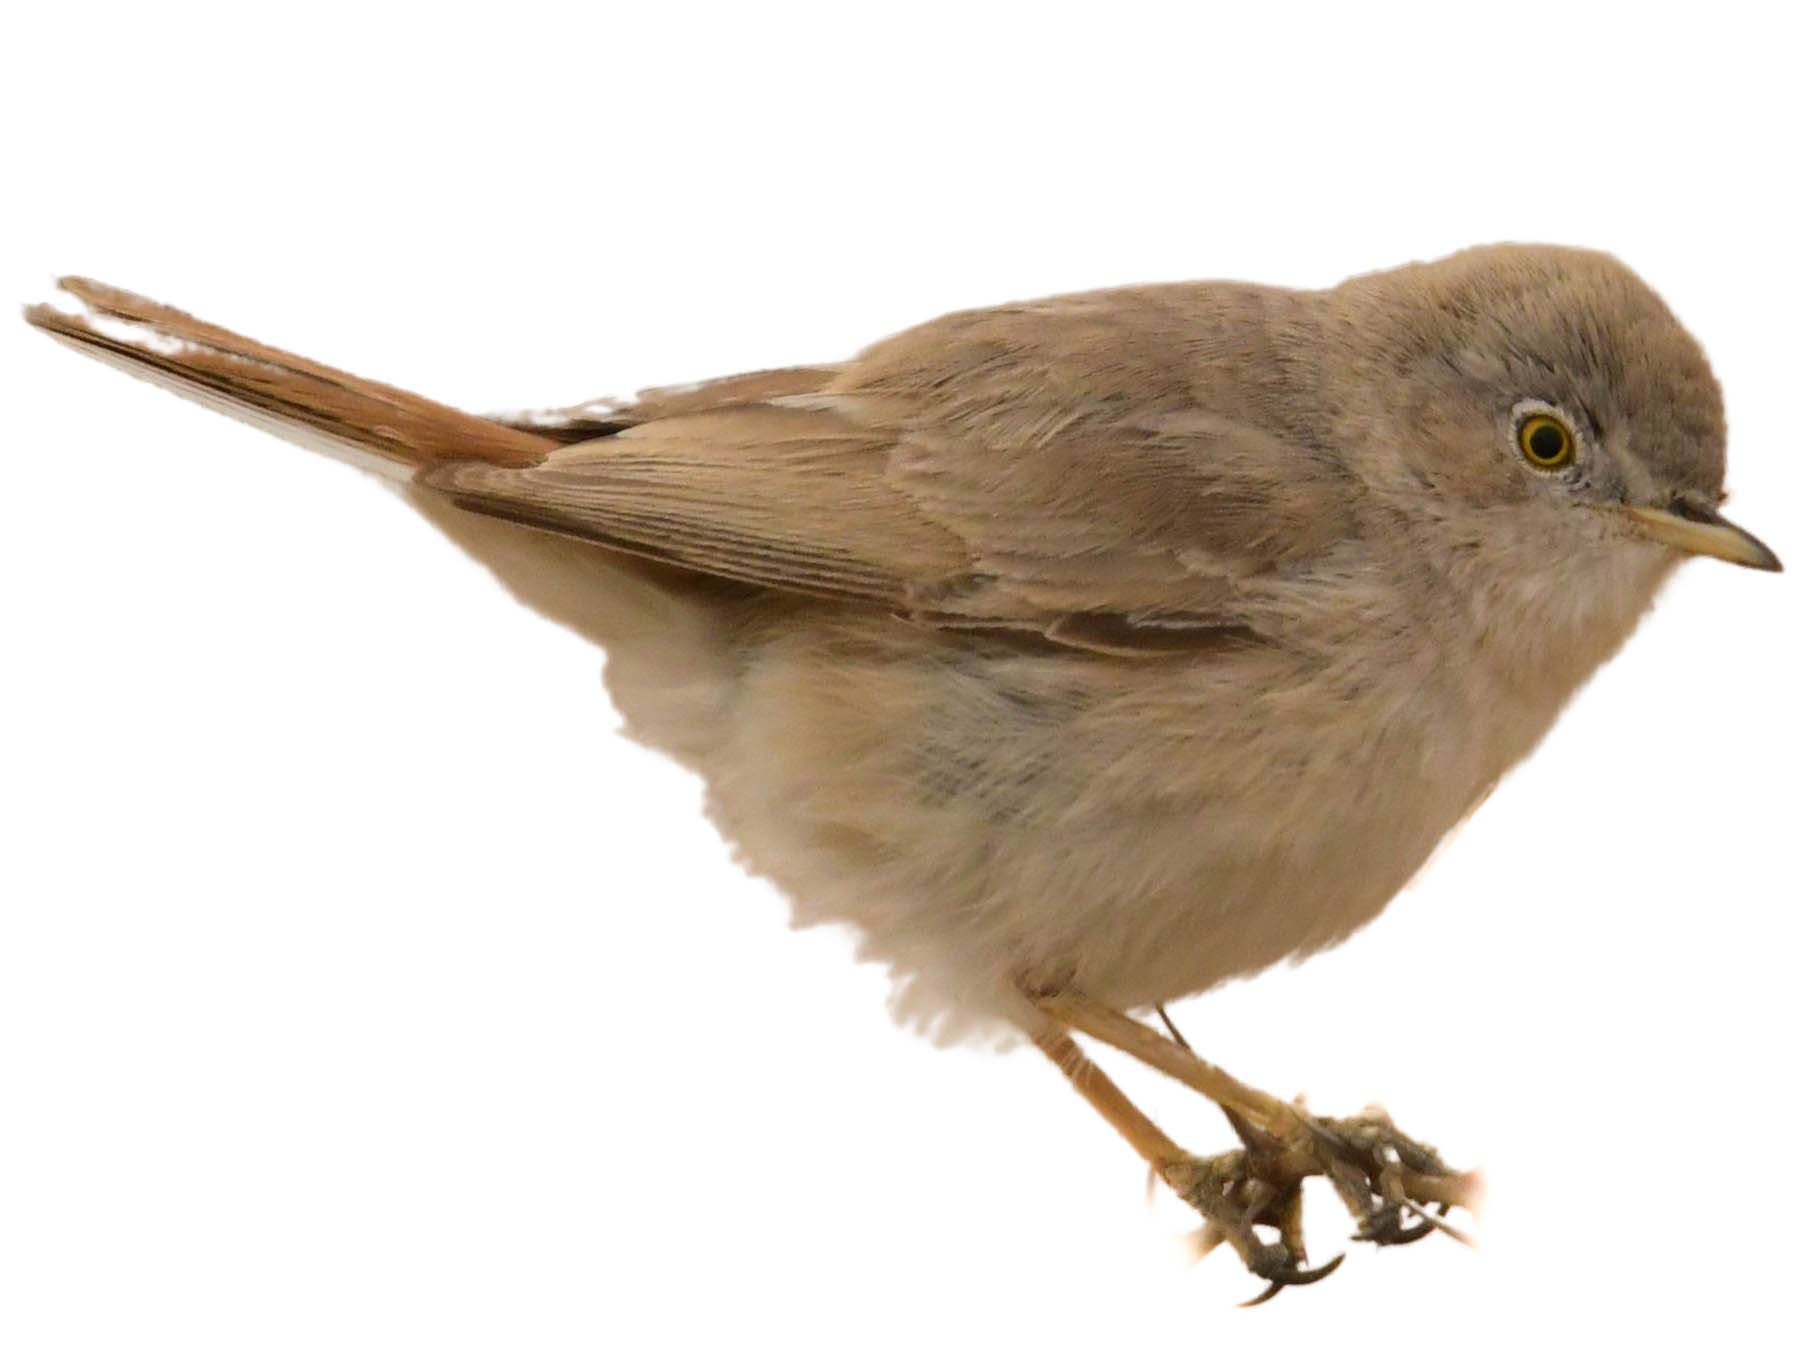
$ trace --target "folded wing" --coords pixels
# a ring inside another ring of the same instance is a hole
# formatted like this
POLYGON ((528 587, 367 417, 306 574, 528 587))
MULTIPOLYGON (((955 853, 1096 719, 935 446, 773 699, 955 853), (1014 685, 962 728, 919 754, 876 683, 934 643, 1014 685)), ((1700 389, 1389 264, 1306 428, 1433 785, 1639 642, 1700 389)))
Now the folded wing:
MULTIPOLYGON (((566 442, 532 468, 475 461, 440 463, 421 475, 465 506, 754 585, 868 602, 937 626, 1009 629, 1117 654, 1165 653, 1218 643, 1243 627, 1238 596, 1252 578, 1297 568, 1331 550, 1351 532, 1352 485, 1337 463, 1280 431, 1251 393, 1275 378, 1237 370, 1271 356, 1216 350, 1213 284, 1102 293, 949 316, 881 343, 846 365, 761 372, 517 421, 566 442)), ((1227 303, 1250 305, 1251 292, 1233 292, 1227 303)))
POLYGON ((1154 655, 1214 646, 1254 632, 1245 605, 1256 587, 1312 565, 1351 537, 1355 487, 1316 437, 1292 424, 1293 384, 1313 379, 1304 295, 1215 283, 1124 289, 950 315, 882 342, 847 364, 767 371, 540 414, 486 419, 277 350, 132 294, 72 278, 62 284, 87 310, 30 309, 28 319, 69 343, 229 412, 446 493, 460 506, 752 586, 841 599, 941 627, 1008 631, 1113 654, 1154 655))

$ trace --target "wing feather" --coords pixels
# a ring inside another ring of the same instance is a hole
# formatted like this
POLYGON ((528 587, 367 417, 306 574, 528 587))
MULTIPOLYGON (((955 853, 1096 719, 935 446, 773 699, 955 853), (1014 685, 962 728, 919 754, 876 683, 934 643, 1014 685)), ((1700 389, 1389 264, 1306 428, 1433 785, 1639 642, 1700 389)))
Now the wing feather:
POLYGON ((1119 290, 949 316, 882 342, 846 365, 770 371, 647 393, 635 404, 578 408, 564 427, 532 415, 520 424, 565 442, 532 468, 463 461, 428 468, 422 478, 468 505, 753 585, 867 601, 939 625, 1020 630, 1111 654, 1165 653, 1252 639, 1237 602, 1254 579, 1303 569, 1351 535, 1355 490, 1341 464, 1293 422, 1286 380, 1299 380, 1308 294, 1210 284, 1119 290))

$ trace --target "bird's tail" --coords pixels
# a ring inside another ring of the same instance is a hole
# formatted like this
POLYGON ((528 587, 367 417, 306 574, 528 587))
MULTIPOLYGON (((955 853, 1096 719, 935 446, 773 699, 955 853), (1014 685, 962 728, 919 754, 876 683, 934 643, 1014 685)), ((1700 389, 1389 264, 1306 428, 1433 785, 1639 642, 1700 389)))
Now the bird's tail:
POLYGON ((82 278, 65 278, 59 302, 27 308, 30 323, 93 357, 272 432, 388 476, 420 513, 490 570, 523 602, 610 651, 609 689, 637 737, 695 763, 726 739, 724 698, 736 670, 705 600, 672 588, 667 569, 599 545, 541 532, 504 519, 466 512, 415 476, 441 462, 480 460, 506 466, 534 465, 560 444, 613 431, 619 424, 595 404, 570 411, 524 415, 522 425, 483 418, 265 346, 150 300, 82 278))
POLYGON ((548 437, 471 414, 277 350, 145 298, 85 278, 66 277, 57 285, 75 307, 47 303, 27 308, 26 320, 65 343, 130 373, 287 438, 398 479, 410 479, 416 470, 453 458, 515 466, 537 464, 556 443, 548 437))

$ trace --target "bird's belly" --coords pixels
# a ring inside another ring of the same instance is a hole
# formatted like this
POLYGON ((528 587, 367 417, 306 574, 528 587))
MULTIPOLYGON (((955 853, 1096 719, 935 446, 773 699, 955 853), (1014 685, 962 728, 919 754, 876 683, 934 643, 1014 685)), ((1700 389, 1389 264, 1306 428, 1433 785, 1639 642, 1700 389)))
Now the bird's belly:
POLYGON ((1045 833, 1018 839, 992 901, 1025 955, 1018 962, 1037 978, 1068 984, 1122 1009, 1165 1002, 1336 943, 1377 915, 1423 864, 1475 795, 1458 781, 1430 780, 1416 768, 1419 749, 1373 748, 1368 763, 1297 766, 1273 761, 1261 779, 1204 774, 1192 790, 1171 789, 1164 798, 1095 799, 1078 790, 1074 816, 1045 833))
POLYGON ((822 637, 808 664, 788 661, 789 639, 742 670, 732 748, 706 769, 715 815, 754 868, 783 886, 801 923, 840 921, 858 926, 868 955, 887 962, 905 985, 907 1009, 938 1019, 997 1014, 1014 981, 1073 984, 1103 1001, 1127 1008, 1176 998, 1338 940, 1382 910, 1489 782, 1463 749, 1430 755, 1431 697, 1313 694, 1250 665, 1205 677, 1184 667, 1103 666, 1088 658, 953 655, 934 665, 888 653, 883 634, 847 644, 848 664, 825 667, 822 637))

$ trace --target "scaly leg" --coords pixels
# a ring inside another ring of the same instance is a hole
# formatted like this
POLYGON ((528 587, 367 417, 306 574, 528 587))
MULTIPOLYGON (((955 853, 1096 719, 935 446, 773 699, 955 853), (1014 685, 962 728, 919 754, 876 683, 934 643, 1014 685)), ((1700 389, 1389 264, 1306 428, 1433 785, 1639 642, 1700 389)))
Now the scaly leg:
POLYGON ((1197 1056, 1181 1039, 1172 1040, 1124 1015, 1071 992, 1038 993, 1027 990, 1027 997, 1062 1029, 1073 1029, 1116 1047, 1206 1095, 1226 1111, 1246 1149, 1205 1160, 1183 1155, 1057 1030, 1064 1047, 1054 1051, 1045 1037, 1038 1044, 1068 1069, 1069 1053, 1086 1066, 1070 1076, 1080 1090, 1140 1150, 1157 1174, 1209 1221, 1208 1246, 1227 1239, 1253 1271, 1272 1282, 1262 1301, 1289 1282, 1306 1281, 1300 1232, 1300 1187, 1306 1176, 1326 1174, 1358 1224, 1357 1238, 1380 1244, 1407 1244, 1438 1229, 1465 1239, 1441 1218, 1452 1205, 1472 1206, 1479 1194, 1479 1176, 1452 1172, 1430 1148, 1403 1135, 1380 1109, 1342 1120, 1321 1119, 1252 1087, 1197 1056), (1256 1240, 1251 1226, 1274 1225, 1282 1235, 1279 1247, 1256 1240))

